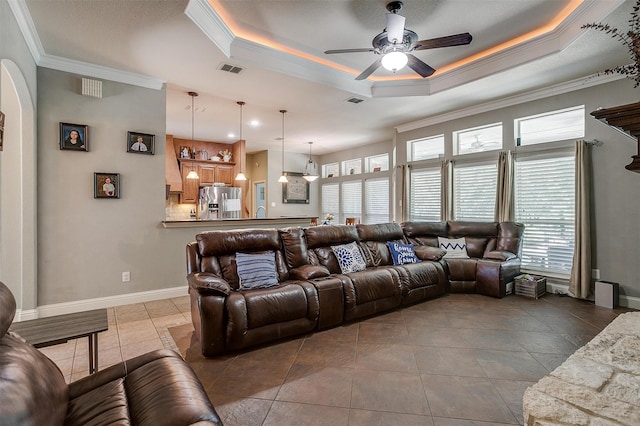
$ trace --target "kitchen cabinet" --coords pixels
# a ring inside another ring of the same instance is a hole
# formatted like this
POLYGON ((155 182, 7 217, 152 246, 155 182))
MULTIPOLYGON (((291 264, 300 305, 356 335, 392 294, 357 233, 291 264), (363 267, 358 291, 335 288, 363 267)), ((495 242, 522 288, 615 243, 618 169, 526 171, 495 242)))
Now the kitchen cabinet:
POLYGON ((180 198, 180 203, 198 203, 199 186, 209 186, 215 183, 223 183, 227 186, 233 186, 235 174, 235 163, 220 163, 187 159, 180 159, 180 166, 183 188, 180 198), (186 176, 194 168, 198 174, 199 179, 187 179, 186 176))

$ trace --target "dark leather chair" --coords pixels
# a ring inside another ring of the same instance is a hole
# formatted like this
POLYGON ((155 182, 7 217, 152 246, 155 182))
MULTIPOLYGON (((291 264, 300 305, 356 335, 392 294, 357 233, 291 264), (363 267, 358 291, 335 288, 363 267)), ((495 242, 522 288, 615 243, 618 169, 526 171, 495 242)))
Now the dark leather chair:
POLYGON ((14 333, 8 331, 14 317, 16 307, 15 300, 9 289, 0 281, 0 425, 77 425, 102 424, 161 425, 223 425, 197 377, 186 362, 175 352, 168 350, 160 350, 148 353, 112 366, 67 385, 61 372, 55 363, 14 333))

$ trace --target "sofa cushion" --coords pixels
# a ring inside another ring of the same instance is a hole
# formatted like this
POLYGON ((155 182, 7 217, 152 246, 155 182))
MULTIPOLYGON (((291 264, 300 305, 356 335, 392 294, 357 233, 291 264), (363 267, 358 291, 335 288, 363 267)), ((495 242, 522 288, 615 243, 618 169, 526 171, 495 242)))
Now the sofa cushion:
POLYGON ((276 272, 275 257, 273 251, 269 251, 264 253, 237 253, 236 258, 237 272, 240 279, 240 285, 241 289, 265 288, 275 286, 279 284, 276 272))
POLYGON ((442 237, 438 237, 438 244, 439 248, 444 249, 447 253, 442 257, 446 259, 461 258, 469 258, 467 251, 467 245, 466 241, 464 237, 455 239, 451 239, 442 237))
POLYGON ((392 256, 394 265, 402 265, 407 264, 416 263, 420 262, 415 253, 413 244, 404 244, 393 242, 389 242, 388 246, 392 256))
POLYGON ((338 261, 341 270, 343 274, 349 274, 347 273, 362 271, 366 269, 366 263, 356 243, 352 242, 347 244, 332 246, 331 247, 338 261))
POLYGON ((307 317, 309 301, 306 293, 303 287, 292 282, 286 282, 276 288, 257 289, 252 292, 241 292, 246 308, 246 314, 247 328, 252 329, 273 324, 294 320, 307 317))
POLYGON ((414 250, 418 258, 422 260, 439 261, 446 254, 446 250, 437 247, 425 246, 414 246, 414 250))

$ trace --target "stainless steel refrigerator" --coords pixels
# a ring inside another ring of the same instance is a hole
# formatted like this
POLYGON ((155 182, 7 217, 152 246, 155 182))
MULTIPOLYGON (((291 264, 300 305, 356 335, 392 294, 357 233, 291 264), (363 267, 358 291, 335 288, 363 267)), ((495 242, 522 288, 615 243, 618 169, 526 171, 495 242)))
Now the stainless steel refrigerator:
POLYGON ((235 187, 229 187, 209 186, 200 188, 199 195, 198 212, 200 220, 212 220, 225 219, 242 218, 242 213, 241 188, 235 187))

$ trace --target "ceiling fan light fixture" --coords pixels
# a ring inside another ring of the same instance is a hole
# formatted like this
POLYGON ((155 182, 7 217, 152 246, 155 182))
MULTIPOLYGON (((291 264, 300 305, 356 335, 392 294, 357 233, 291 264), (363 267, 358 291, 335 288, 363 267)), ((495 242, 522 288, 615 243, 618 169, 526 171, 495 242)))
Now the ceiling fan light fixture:
POLYGON ((400 70, 406 66, 408 62, 408 57, 404 52, 396 51, 391 51, 383 56, 381 63, 384 68, 394 73, 400 70))

